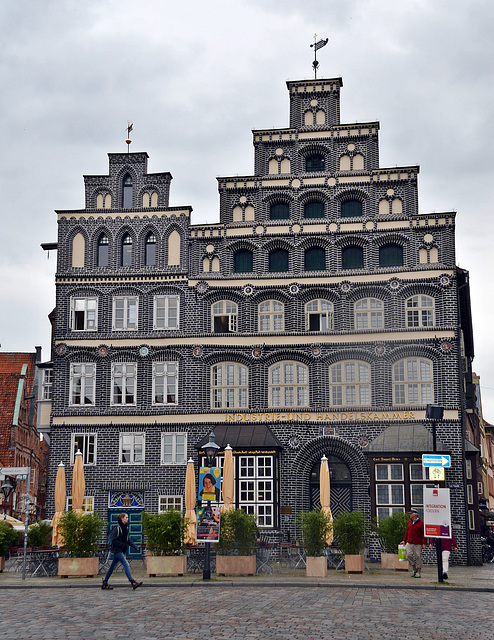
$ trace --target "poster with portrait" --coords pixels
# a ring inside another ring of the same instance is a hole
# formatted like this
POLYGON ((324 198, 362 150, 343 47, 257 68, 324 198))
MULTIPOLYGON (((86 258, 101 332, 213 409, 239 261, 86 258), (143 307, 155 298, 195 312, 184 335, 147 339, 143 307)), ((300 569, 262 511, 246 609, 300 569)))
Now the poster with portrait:
POLYGON ((210 542, 214 543, 219 541, 220 527, 220 508, 216 506, 206 506, 198 508, 197 513, 196 542, 210 542))
POLYGON ((217 467, 200 467, 199 471, 198 494, 199 501, 220 501, 221 481, 221 468, 217 467))

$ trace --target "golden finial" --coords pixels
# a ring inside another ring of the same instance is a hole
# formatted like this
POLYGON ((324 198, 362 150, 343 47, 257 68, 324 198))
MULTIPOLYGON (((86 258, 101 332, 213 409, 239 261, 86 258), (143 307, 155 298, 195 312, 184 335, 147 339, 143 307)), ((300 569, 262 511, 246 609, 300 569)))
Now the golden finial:
POLYGON ((128 125, 126 129, 127 131, 127 137, 126 141, 125 141, 128 147, 128 153, 130 153, 130 145, 132 142, 132 140, 130 138, 130 133, 133 129, 133 125, 129 120, 127 121, 128 125))

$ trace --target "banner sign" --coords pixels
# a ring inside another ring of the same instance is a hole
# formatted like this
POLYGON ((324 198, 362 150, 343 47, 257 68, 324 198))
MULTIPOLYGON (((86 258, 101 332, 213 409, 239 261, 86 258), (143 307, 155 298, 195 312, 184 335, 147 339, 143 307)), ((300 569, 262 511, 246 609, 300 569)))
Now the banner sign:
POLYGON ((215 543, 219 541, 220 527, 220 507, 200 507, 197 511, 196 538, 196 542, 208 542, 215 543))
POLYGON ((451 530, 450 490, 447 488, 434 488, 424 487, 423 491, 424 507, 424 531, 426 537, 445 538, 451 538, 451 530))
POLYGON ((221 481, 221 468, 217 467, 200 467, 199 471, 198 494, 199 501, 219 501, 220 497, 221 481))

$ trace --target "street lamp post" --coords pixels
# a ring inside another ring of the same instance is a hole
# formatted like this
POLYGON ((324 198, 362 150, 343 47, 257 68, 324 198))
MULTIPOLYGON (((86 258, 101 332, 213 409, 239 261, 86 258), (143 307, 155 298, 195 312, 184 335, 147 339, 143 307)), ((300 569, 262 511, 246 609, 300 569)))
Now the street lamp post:
POLYGON ((7 509, 7 505, 9 497, 14 488, 11 483, 9 478, 8 476, 5 480, 4 484, 0 488, 3 494, 4 500, 4 521, 6 521, 7 509))
MULTIPOLYGON (((437 422, 443 419, 444 407, 439 405, 429 404, 426 407, 426 418, 432 421, 432 426, 433 448, 433 453, 436 453, 437 447, 436 428, 437 422)), ((441 539, 436 537, 435 541, 438 572, 438 582, 442 583, 444 581, 443 576, 442 549, 441 539)))
MULTIPOLYGON (((211 432, 208 444, 203 447, 206 455, 206 464, 208 467, 212 467, 216 456, 220 449, 219 445, 215 444, 215 437, 214 432, 211 432)), ((205 550, 203 572, 203 580, 211 580, 210 558, 211 542, 205 540, 205 550)), ((211 501, 207 500, 207 508, 211 509, 211 501)))

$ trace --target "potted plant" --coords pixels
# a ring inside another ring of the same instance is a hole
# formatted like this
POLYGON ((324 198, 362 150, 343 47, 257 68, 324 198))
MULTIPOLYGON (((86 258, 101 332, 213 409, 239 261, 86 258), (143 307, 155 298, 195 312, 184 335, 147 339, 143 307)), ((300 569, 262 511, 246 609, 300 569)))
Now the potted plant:
POLYGON ((409 518, 408 514, 404 512, 396 512, 390 516, 382 518, 375 518, 372 527, 379 541, 381 548, 381 568, 408 571, 408 560, 400 561, 398 558, 398 545, 403 540, 409 518))
POLYGON ((362 552, 365 545, 366 521, 365 515, 361 510, 357 510, 350 512, 343 512, 334 518, 333 527, 335 538, 335 542, 340 548, 345 557, 345 571, 348 573, 362 573, 364 570, 364 558, 362 552))
POLYGON ((64 541, 63 549, 65 557, 59 557, 58 573, 62 578, 70 576, 86 576, 90 577, 98 574, 99 560, 97 553, 99 540, 104 524, 102 518, 97 514, 85 514, 70 510, 63 513, 60 519, 60 531, 64 541))
POLYGON ((18 532, 13 529, 11 525, 4 521, 0 521, 0 572, 4 571, 5 563, 5 556, 9 548, 17 544, 19 537, 18 532))
POLYGON ((240 575, 244 574, 251 575, 256 574, 256 560, 255 551, 257 543, 258 532, 255 515, 247 513, 241 509, 227 511, 221 514, 220 534, 219 541, 216 545, 216 573, 220 575, 240 575))
POLYGON ((299 526, 302 531, 303 540, 302 545, 306 554, 306 575, 312 577, 326 577, 327 573, 327 559, 325 554, 325 550, 327 546, 327 537, 332 529, 331 518, 321 509, 305 512, 299 514, 299 526))
POLYGON ((145 556, 146 569, 149 576, 162 575, 185 575, 187 558, 185 554, 184 538, 188 521, 179 510, 170 509, 161 513, 155 514, 143 513, 141 518, 146 539, 147 549, 150 554, 145 556))

